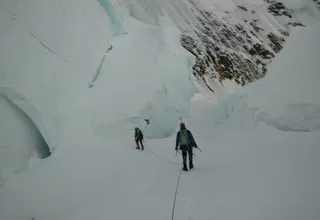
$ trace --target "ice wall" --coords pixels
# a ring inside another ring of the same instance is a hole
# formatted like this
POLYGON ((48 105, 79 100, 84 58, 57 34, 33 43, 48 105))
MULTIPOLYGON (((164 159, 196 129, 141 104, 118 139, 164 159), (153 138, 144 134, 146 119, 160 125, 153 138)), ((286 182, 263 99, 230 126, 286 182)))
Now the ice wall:
POLYGON ((1 109, 7 113, 1 115, 2 119, 6 119, 6 123, 0 123, 0 133, 4 134, 11 133, 11 139, 0 138, 0 146, 10 147, 6 143, 15 144, 10 150, 1 151, 1 162, 5 157, 10 163, 0 164, 0 169, 13 170, 20 170, 27 165, 27 159, 30 154, 30 146, 36 147, 41 136, 52 152, 60 145, 65 137, 69 135, 70 127, 77 116, 72 109, 74 105, 79 99, 78 95, 81 90, 87 89, 87 84, 96 70, 105 49, 108 45, 111 34, 108 17, 102 7, 95 1, 67 1, 33 0, 29 1, 5 0, 0 2, 0 94, 15 105, 8 105, 8 101, 1 101, 1 109), (35 132, 38 128, 39 132, 35 132))
POLYGON ((35 0, 24 2, 7 0, 0 3, 0 33, 1 37, 0 48, 0 64, 1 68, 0 77, 0 87, 12 88, 19 91, 40 113, 44 124, 49 128, 52 121, 62 121, 73 116, 70 109, 78 99, 79 90, 87 89, 87 84, 99 65, 101 58, 109 44, 111 33, 109 29, 109 20, 104 11, 96 1, 39 1, 35 0))
POLYGON ((162 85, 158 89, 155 94, 155 98, 147 105, 143 112, 151 122, 145 129, 146 136, 161 138, 170 136, 174 132, 179 119, 188 115, 189 111, 189 103, 194 92, 191 82, 192 80, 192 68, 195 62, 195 57, 192 56, 180 46, 180 32, 170 20, 166 18, 162 18, 160 21, 162 26, 163 44, 161 45, 156 65, 157 69, 158 78, 162 85))
POLYGON ((118 17, 117 13, 113 6, 112 2, 109 0, 97 0, 101 6, 105 11, 107 16, 108 16, 110 23, 111 29, 113 36, 118 36, 122 34, 125 34, 126 32, 123 27, 121 22, 118 17))
POLYGON ((106 74, 101 74, 100 78, 96 83, 95 87, 91 88, 92 93, 86 95, 96 98, 85 98, 91 101, 89 105, 80 107, 86 109, 87 112, 92 112, 92 127, 96 135, 103 138, 108 138, 124 134, 132 130, 136 125, 144 129, 146 136, 155 138, 166 137, 172 134, 180 118, 188 114, 189 103, 193 93, 191 76, 194 57, 185 51, 179 44, 179 31, 173 23, 167 18, 160 19, 160 26, 151 26, 134 19, 126 21, 124 25, 129 28, 128 31, 129 34, 112 40, 113 49, 108 54, 106 58, 105 64, 101 71, 106 74), (150 123, 147 127, 144 119, 150 119, 150 123))
MULTIPOLYGON (((180 117, 187 115, 192 92, 191 76, 194 58, 180 46, 180 31, 168 17, 157 17, 158 25, 152 26, 137 20, 126 13, 125 7, 120 8, 119 1, 100 0, 96 1, 67 1, 33 0, 25 2, 7 0, 0 3, 0 68, 0 93, 10 99, 35 125, 53 153, 61 146, 74 147, 82 143, 81 139, 88 133, 92 133, 101 138, 110 138, 125 135, 147 118, 151 119, 145 134, 150 137, 165 137, 172 134, 180 117)), ((0 129, 3 130, 7 127, 1 124, 0 129)))
POLYGON ((35 125, 26 113, 25 113, 9 99, 5 95, 0 95, 0 122, 1 126, 0 139, 0 185, 6 178, 5 174, 11 171, 18 173, 22 171, 26 167, 31 156, 35 154, 40 158, 45 158, 50 156, 50 151, 48 145, 35 125))

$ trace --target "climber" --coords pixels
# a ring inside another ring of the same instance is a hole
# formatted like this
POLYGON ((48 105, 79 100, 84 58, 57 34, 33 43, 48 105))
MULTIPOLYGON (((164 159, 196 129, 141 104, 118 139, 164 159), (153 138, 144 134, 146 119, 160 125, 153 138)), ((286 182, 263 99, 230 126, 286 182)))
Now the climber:
POLYGON ((191 132, 187 129, 186 130, 185 124, 186 123, 182 122, 180 124, 180 131, 177 132, 176 141, 176 145, 175 150, 178 151, 178 149, 182 151, 183 165, 183 169, 184 171, 188 171, 187 164, 187 155, 189 155, 189 169, 191 169, 194 167, 193 164, 193 151, 192 147, 198 148, 197 147, 197 145, 195 141, 191 132))
POLYGON ((144 150, 143 140, 144 138, 143 139, 143 134, 141 130, 137 127, 135 127, 135 136, 134 134, 136 145, 137 145, 136 149, 140 149, 139 142, 141 146, 141 150, 144 150))

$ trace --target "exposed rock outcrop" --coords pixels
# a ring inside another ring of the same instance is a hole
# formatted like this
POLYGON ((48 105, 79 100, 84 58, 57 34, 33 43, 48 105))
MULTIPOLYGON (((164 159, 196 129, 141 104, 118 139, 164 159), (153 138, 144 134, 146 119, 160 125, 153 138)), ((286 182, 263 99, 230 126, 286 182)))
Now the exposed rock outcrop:
POLYGON ((225 79, 233 80, 241 86, 259 79, 265 75, 267 70, 267 66, 282 48, 286 38, 290 35, 291 29, 297 26, 303 26, 303 24, 296 20, 289 10, 285 7, 283 3, 272 0, 266 0, 258 7, 245 5, 237 5, 234 11, 225 11, 223 16, 217 15, 208 9, 202 7, 193 0, 189 0, 193 13, 198 21, 198 23, 192 32, 186 30, 181 37, 181 45, 190 52, 196 56, 196 63, 193 68, 196 78, 214 92, 214 88, 209 81, 218 81, 222 82, 225 79), (272 23, 264 18, 268 17, 276 21, 272 23))

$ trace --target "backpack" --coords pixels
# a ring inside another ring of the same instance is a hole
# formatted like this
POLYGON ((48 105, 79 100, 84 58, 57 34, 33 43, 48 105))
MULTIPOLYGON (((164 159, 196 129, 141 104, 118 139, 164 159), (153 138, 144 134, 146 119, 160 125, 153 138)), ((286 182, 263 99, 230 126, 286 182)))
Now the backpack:
POLYGON ((139 139, 143 139, 143 134, 141 130, 139 129, 138 128, 135 132, 135 138, 139 139))
POLYGON ((143 134, 141 130, 139 130, 139 138, 142 139, 143 139, 143 134))
POLYGON ((188 134, 188 130, 186 129, 181 129, 180 132, 180 146, 187 146, 189 145, 188 134))

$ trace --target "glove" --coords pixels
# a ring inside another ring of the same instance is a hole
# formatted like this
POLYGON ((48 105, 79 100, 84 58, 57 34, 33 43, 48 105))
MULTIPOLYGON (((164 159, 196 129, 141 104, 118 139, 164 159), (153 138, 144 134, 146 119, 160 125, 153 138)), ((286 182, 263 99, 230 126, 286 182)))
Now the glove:
POLYGON ((178 151, 178 147, 175 147, 175 150, 178 151))
POLYGON ((194 147, 197 148, 197 144, 195 144, 194 147))

